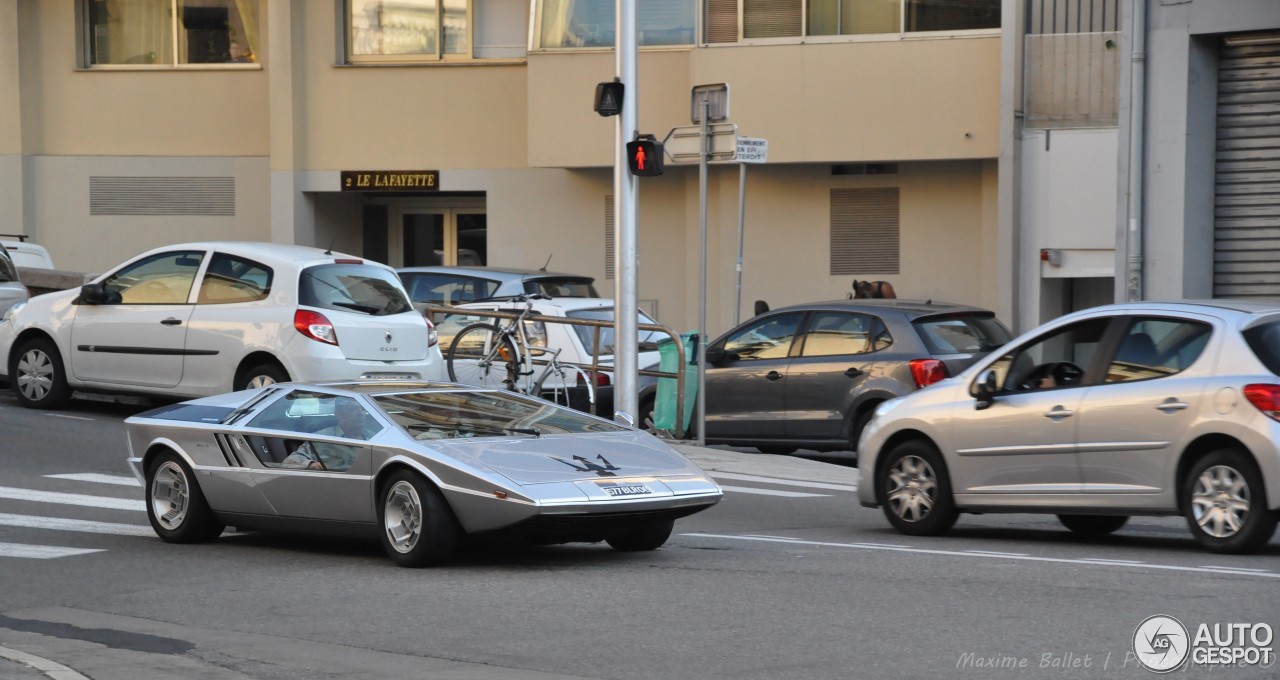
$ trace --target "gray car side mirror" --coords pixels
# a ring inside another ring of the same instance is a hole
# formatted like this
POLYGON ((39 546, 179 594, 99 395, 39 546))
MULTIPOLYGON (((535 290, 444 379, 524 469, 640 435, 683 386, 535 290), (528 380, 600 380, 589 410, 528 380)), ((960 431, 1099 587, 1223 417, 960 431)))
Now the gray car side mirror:
POLYGON ((975 409, 979 410, 983 410, 990 407, 994 401, 997 390, 997 376, 995 371, 991 369, 987 369, 981 373, 975 385, 975 409))

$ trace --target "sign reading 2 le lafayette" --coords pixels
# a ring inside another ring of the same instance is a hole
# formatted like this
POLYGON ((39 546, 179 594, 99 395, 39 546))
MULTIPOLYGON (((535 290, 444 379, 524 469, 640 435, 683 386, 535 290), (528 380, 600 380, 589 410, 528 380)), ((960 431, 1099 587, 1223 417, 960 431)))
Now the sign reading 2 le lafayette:
POLYGON ((340 171, 341 191, 396 191, 410 189, 433 191, 439 191, 439 170, 424 170, 422 171, 340 171))

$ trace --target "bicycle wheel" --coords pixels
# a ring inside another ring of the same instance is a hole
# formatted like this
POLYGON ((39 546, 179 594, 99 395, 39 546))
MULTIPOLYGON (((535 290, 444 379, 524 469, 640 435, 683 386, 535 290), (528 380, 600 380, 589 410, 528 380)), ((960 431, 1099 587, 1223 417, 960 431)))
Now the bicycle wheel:
POLYGON ((453 381, 466 384, 499 389, 513 387, 520 363, 520 356, 513 342, 493 324, 477 323, 463 328, 455 337, 449 348, 446 361, 449 378, 453 381))
POLYGON ((584 381, 580 383, 578 378, 583 374, 580 368, 570 365, 550 364, 542 371, 532 389, 532 394, 560 405, 585 410, 589 410, 593 395, 589 387, 585 387, 588 383, 584 381), (584 386, 576 401, 574 399, 574 389, 580 384, 584 386), (585 398, 588 403, 579 403, 585 398))

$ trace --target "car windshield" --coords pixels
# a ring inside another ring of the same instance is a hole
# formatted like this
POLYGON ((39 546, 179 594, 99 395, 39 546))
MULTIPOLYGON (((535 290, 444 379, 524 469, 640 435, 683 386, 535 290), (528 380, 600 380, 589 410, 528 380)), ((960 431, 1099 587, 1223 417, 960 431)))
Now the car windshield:
POLYGON ((392 420, 416 439, 422 440, 522 436, 538 437, 542 435, 625 431, 622 427, 548 402, 498 391, 431 391, 380 395, 373 399, 392 420))
POLYGON ((402 313, 413 310, 395 273, 379 267, 361 264, 328 264, 309 267, 301 273, 299 283, 299 303, 307 306, 382 316, 402 313))
MULTIPOLYGON (((574 319, 614 322, 614 308, 594 308, 577 310, 566 312, 566 316, 574 319)), ((666 338, 668 334, 657 331, 640 330, 638 334, 639 352, 656 351, 658 341, 666 338)), ((574 329, 581 341, 587 355, 596 355, 595 335, 597 327, 574 325, 574 329)), ((600 346, 598 355, 603 356, 614 354, 615 338, 614 326, 599 327, 600 346)), ((638 322, 642 324, 657 324, 655 320, 642 311, 638 311, 638 322)))
POLYGON ((941 316, 932 316, 916 319, 913 323, 932 355, 966 354, 988 352, 998 348, 1010 340, 1010 335, 1006 328, 990 313, 969 313, 941 316))
POLYGON ((526 294, 539 294, 554 298, 596 298, 600 297, 592 284, 592 280, 588 278, 567 277, 557 278, 548 277, 525 281, 524 286, 526 294))
POLYGON ((0 283, 7 283, 19 281, 16 269, 6 253, 0 251, 0 283))

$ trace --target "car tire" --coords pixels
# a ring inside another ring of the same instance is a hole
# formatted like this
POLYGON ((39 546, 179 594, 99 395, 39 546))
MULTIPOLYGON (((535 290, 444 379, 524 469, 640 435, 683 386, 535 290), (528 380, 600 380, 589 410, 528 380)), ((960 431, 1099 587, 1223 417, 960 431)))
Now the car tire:
POLYGON ((1121 515, 1070 515, 1062 514, 1057 517, 1065 527, 1074 533, 1090 536, 1099 536, 1112 533, 1123 527, 1130 517, 1121 515))
POLYGON ((775 446, 756 446, 757 451, 764 454, 779 455, 789 455, 794 453, 799 450, 797 447, 775 446))
POLYGON ((861 434, 874 416, 875 410, 878 404, 871 404, 863 411, 852 419, 851 424, 849 438, 849 450, 853 452, 857 451, 858 444, 861 434))
POLYGON ((216 539, 226 527, 216 519, 189 467, 181 457, 170 450, 156 456, 147 467, 145 497, 148 518, 153 529, 162 540, 172 543, 197 543, 216 539))
POLYGON ((900 444, 887 454, 876 483, 884 513, 889 522, 900 532, 909 535, 942 535, 953 526, 959 515, 952 495, 948 473, 940 453, 928 441, 914 440, 900 444))
POLYGON ((409 567, 435 566, 453 560, 462 532, 455 516, 441 492, 419 474, 408 470, 401 470, 392 474, 381 487, 378 503, 378 519, 382 544, 388 556, 400 566, 409 567))
POLYGON ((236 391, 261 387, 291 381, 288 374, 280 365, 273 363, 263 363, 252 367, 242 373, 239 380, 235 386, 236 391))
POLYGON ((25 340, 14 354, 9 370, 11 387, 21 405, 33 409, 57 409, 65 405, 71 397, 71 390, 67 382, 64 363, 55 344, 48 338, 38 337, 25 340))
POLYGON ((642 399, 639 403, 638 424, 638 428, 650 432, 655 432, 654 421, 655 413, 655 397, 651 395, 642 399))
POLYGON ((1269 541, 1276 529, 1279 513, 1269 509, 1262 477, 1256 464, 1249 454, 1235 449, 1218 449, 1201 458, 1193 464, 1181 481, 1183 512, 1192 533, 1201 546, 1214 552, 1235 554, 1256 552, 1269 541))
POLYGON ((606 537, 606 542, 616 550, 626 552, 649 551, 661 547, 669 538, 674 528, 674 520, 658 520, 635 525, 614 533, 606 537))

